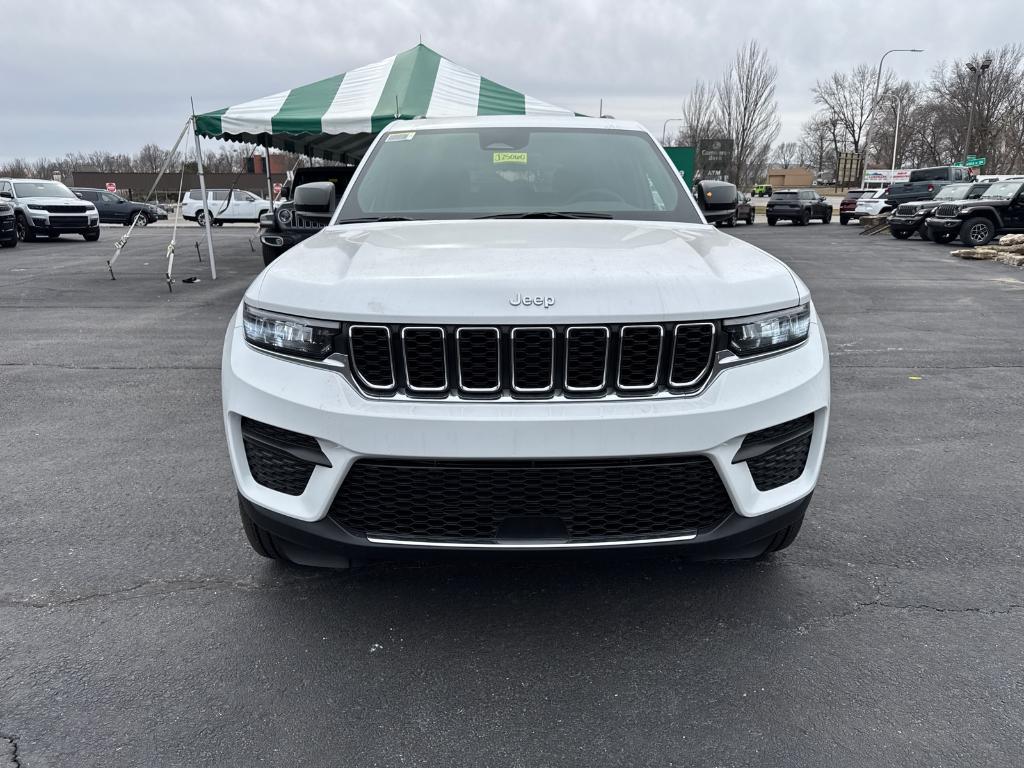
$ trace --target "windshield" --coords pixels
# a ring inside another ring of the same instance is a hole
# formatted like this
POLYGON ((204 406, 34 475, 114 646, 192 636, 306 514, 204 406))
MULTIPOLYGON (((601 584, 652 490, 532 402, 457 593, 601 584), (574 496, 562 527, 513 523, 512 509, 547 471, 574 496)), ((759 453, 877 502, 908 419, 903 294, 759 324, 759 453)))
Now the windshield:
POLYGON ((530 214, 559 214, 701 223, 699 215, 682 188, 677 174, 647 135, 637 131, 602 129, 503 126, 415 131, 413 123, 408 131, 393 131, 376 143, 338 214, 336 222, 381 218, 434 219, 463 219, 530 214))
POLYGON ((18 182, 14 183, 15 192, 19 198, 30 197, 78 198, 71 190, 61 183, 50 181, 32 181, 28 182, 18 182))
POLYGON ((773 195, 771 199, 774 200, 793 200, 799 197, 797 192, 778 192, 773 195))
POLYGON ((937 167, 935 168, 928 168, 913 170, 909 176, 909 182, 934 181, 938 181, 947 180, 951 178, 949 169, 945 167, 937 167))
POLYGON ((993 198, 1000 199, 1009 199, 1015 196, 1015 195, 1022 186, 1022 182, 1018 181, 1002 182, 996 183, 989 187, 981 197, 984 199, 989 199, 993 198))
POLYGON ((939 200, 957 200, 965 198, 973 185, 969 184, 956 184, 950 185, 943 188, 936 194, 934 199, 939 200))

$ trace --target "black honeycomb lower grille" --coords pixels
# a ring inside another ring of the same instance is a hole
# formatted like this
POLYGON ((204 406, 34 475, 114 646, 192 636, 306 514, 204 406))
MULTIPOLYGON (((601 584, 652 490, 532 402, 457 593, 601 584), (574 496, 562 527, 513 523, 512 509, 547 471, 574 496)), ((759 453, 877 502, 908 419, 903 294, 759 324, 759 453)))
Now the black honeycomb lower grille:
POLYGON ((243 437, 243 443, 250 472, 257 483, 263 486, 288 495, 297 496, 303 494, 314 469, 314 464, 300 460, 286 451, 243 437))
POLYGON ((526 538, 521 531, 544 530, 544 538, 573 542, 614 541, 695 533, 715 527, 734 510, 714 465, 705 457, 688 456, 645 460, 635 459, 560 461, 458 461, 358 460, 351 468, 333 502, 330 515, 350 532, 375 537, 438 541, 495 542, 526 538))
POLYGON ((749 434, 744 440, 741 450, 756 450, 760 445, 762 451, 746 460, 755 487, 760 491, 768 491, 794 481, 802 475, 805 468, 813 435, 814 414, 808 415, 749 434))

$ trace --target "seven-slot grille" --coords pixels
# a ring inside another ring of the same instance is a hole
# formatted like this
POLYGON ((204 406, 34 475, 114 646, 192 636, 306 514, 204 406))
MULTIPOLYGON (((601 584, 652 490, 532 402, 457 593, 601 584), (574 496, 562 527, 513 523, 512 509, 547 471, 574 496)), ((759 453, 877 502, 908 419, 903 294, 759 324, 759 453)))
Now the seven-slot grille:
POLYGON ((355 380, 366 394, 381 396, 440 397, 487 398, 506 394, 518 397, 547 397, 559 394, 571 397, 600 397, 615 391, 622 395, 645 395, 665 389, 683 394, 700 389, 711 371, 716 344, 716 325, 710 321, 673 324, 633 324, 606 326, 403 326, 351 324, 344 335, 355 380))
POLYGON ((951 204, 942 204, 937 207, 936 212, 936 216, 943 217, 956 217, 960 210, 960 206, 951 204))
POLYGON ((898 207, 896 213, 901 216, 914 216, 919 212, 919 208, 917 206, 909 204, 904 204, 899 206, 898 207))

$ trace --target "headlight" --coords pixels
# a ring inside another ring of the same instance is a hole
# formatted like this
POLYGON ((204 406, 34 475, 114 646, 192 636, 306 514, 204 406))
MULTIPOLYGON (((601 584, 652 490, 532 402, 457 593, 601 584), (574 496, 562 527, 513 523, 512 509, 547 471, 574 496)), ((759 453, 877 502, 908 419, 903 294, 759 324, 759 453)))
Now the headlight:
POLYGON ((272 227, 274 224, 274 219, 273 214, 269 213, 264 213, 260 215, 259 224, 263 227, 272 227))
POLYGON ((738 356, 746 356, 775 350, 795 345, 805 340, 809 332, 810 309, 808 303, 792 309, 749 317, 727 320, 722 324, 729 340, 729 346, 738 356))
POLYGON ((28 204, 27 207, 32 210, 36 210, 45 211, 47 206, 39 204, 28 204))
POLYGON ((340 322, 317 320, 281 314, 258 309, 245 305, 243 312, 243 324, 245 337, 248 342, 256 346, 283 353, 318 359, 322 359, 331 353, 333 337, 340 331, 340 322))
POLYGON ((282 208, 277 209, 277 217, 280 222, 285 225, 289 224, 292 219, 292 212, 290 208, 282 208))

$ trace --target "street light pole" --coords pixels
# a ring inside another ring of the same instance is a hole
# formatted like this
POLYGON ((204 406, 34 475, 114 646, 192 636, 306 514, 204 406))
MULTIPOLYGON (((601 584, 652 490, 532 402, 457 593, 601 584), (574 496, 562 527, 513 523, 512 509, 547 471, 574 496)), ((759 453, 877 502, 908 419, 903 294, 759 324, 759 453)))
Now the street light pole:
POLYGON ((663 147, 667 145, 667 127, 668 123, 675 121, 683 121, 683 118, 671 118, 665 120, 663 125, 662 144, 663 147))
POLYGON ((992 63, 991 57, 986 57, 979 66, 972 62, 966 65, 969 71, 973 72, 975 79, 975 86, 971 102, 969 114, 969 120, 965 144, 964 157, 964 161, 966 165, 971 145, 974 118, 982 76, 992 63))
POLYGON ((886 58, 890 54, 896 52, 907 52, 920 53, 925 49, 890 49, 883 54, 880 60, 876 74, 876 81, 875 85, 867 122, 867 128, 862 145, 863 161, 864 168, 862 168, 862 172, 866 169, 867 153, 870 147, 870 140, 873 127, 875 112, 878 101, 878 94, 882 69, 886 58))
POLYGON ((889 177, 890 184, 894 183, 897 152, 900 121, 903 99, 895 96, 897 109, 893 145, 893 151, 890 178, 889 177))

